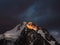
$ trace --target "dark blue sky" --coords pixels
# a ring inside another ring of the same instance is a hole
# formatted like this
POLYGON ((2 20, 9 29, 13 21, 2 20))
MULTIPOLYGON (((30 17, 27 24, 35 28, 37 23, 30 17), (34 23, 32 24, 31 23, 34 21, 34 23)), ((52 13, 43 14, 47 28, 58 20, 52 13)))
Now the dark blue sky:
POLYGON ((0 33, 2 33, 13 28, 14 27, 18 24, 24 21, 31 21, 35 23, 40 26, 42 26, 48 29, 51 34, 58 40, 60 41, 60 36, 59 38, 60 32, 59 34, 60 30, 60 5, 59 0, 0 0, 0 33), (58 37, 58 38, 57 39, 57 37, 58 37))

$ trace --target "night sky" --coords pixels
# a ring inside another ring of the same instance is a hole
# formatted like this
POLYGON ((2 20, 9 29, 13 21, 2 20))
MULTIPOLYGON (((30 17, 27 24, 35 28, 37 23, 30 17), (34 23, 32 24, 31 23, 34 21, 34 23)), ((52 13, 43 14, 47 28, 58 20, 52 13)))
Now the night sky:
POLYGON ((2 33, 6 32, 6 31, 11 29, 17 25, 18 24, 24 21, 31 21, 38 25, 39 26, 41 26, 47 28, 51 35, 55 37, 53 38, 56 38, 57 41, 60 42, 60 32, 59 34, 60 30, 60 1, 58 0, 0 0, 0 33, 2 33))

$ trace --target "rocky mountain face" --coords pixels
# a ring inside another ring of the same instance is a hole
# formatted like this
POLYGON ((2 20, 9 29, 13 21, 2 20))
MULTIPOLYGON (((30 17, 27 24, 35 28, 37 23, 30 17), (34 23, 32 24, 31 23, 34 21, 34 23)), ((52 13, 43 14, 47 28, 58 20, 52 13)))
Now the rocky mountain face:
POLYGON ((27 22, 29 23, 25 22, 21 23, 23 24, 19 24, 11 30, 6 32, 5 33, 0 35, 0 44, 2 45, 60 45, 60 44, 58 44, 58 42, 51 36, 47 30, 47 29, 40 27, 36 25, 31 22, 27 22))

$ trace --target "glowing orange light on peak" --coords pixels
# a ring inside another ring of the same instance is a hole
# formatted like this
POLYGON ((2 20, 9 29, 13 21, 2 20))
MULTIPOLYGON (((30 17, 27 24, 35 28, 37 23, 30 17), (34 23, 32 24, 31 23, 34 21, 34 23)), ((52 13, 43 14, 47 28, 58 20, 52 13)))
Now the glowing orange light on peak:
POLYGON ((28 22, 26 26, 27 26, 28 29, 37 30, 38 30, 37 26, 32 23, 33 22, 28 22))

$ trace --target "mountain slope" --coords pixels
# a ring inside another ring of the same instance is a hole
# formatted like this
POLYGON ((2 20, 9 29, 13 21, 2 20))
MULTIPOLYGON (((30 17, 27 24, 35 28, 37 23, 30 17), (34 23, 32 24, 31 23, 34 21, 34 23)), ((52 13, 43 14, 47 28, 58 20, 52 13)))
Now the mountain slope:
POLYGON ((3 45, 59 45, 58 42, 51 36, 47 30, 47 29, 40 27, 31 22, 24 22, 25 23, 19 24, 16 27, 9 31, 6 32, 4 34, 2 34, 3 36, 2 35, 3 39, 1 39, 0 41, 2 41, 0 42, 1 44, 3 43, 3 45), (2 42, 2 43, 1 42, 2 42))

